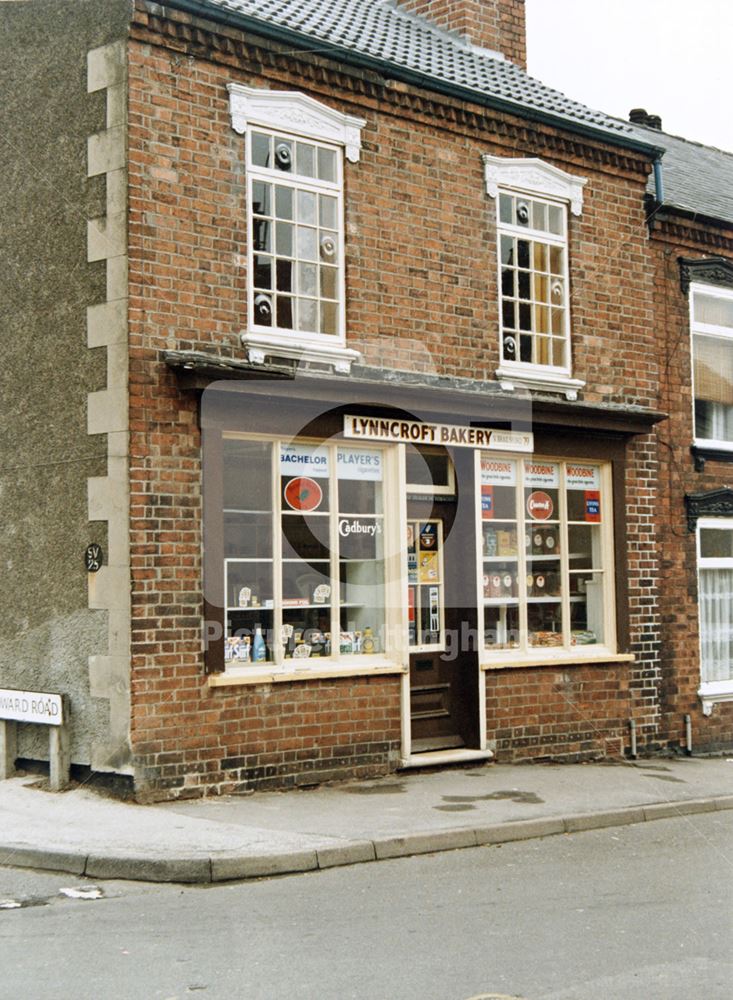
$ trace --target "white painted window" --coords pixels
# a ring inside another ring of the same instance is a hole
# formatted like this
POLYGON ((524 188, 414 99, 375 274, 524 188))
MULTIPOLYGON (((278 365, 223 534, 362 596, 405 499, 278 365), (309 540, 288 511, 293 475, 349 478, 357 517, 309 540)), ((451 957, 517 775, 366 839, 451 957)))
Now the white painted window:
POLYGON ((705 713, 709 715, 714 701, 733 700, 733 519, 719 518, 707 518, 698 520, 698 585, 699 597, 701 697, 705 713))
POLYGON ((581 213, 584 179, 574 177, 538 159, 504 159, 486 155, 484 161, 487 191, 496 201, 497 219, 500 332, 500 364, 497 375, 505 387, 523 386, 563 392, 568 398, 574 398, 584 383, 572 377, 568 251, 568 208, 576 215, 581 213))
POLYGON ((512 658, 570 653, 600 655, 602 650, 615 651, 613 543, 609 466, 594 462, 506 456, 484 451, 477 456, 480 491, 477 504, 479 588, 483 641, 484 661, 511 662, 512 658))
POLYGON ((692 285, 690 295, 693 367, 695 444, 733 451, 733 291, 706 285, 692 285))
POLYGON ((360 354, 346 347, 344 284, 345 261, 343 188, 344 160, 358 161, 362 120, 341 113, 300 93, 259 90, 233 84, 229 85, 232 127, 245 136, 247 185, 247 242, 248 320, 242 339, 250 361, 262 363, 269 357, 293 358, 333 365, 336 370, 347 371, 360 354))
POLYGON ((380 447, 230 436, 223 437, 223 562, 225 605, 225 661, 227 669, 248 673, 271 670, 286 672, 384 664, 392 643, 395 580, 388 580, 389 550, 396 551, 395 528, 384 519, 390 485, 388 452, 380 447))

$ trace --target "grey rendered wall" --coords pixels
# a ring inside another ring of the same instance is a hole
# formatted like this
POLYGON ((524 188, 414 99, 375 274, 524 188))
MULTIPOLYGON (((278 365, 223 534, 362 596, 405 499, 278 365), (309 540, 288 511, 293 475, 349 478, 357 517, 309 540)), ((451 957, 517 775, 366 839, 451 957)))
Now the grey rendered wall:
MULTIPOLYGON (((109 50, 117 56, 111 76, 122 79, 130 0, 24 0, 0 3, 0 404, 0 686, 69 693, 72 707, 72 762, 125 771, 129 696, 120 675, 111 683, 109 656, 113 622, 108 599, 95 593, 83 563, 84 549, 97 540, 108 554, 112 530, 121 535, 120 505, 124 515, 124 493, 110 499, 108 485, 113 456, 125 460, 124 435, 105 433, 120 427, 99 417, 111 407, 122 410, 121 382, 126 383, 126 316, 124 275, 119 266, 112 272, 106 255, 89 249, 104 236, 112 183, 118 207, 126 192, 125 176, 88 167, 88 137, 108 132, 116 117, 118 147, 124 148, 125 89, 118 86, 113 101, 103 76, 109 50), (112 296, 117 316, 116 345, 110 347, 108 305, 112 296), (109 503, 118 508, 116 523, 109 519, 109 503), (109 399, 109 384, 116 379, 116 399, 109 399), (94 60, 89 51, 112 45, 94 60), (103 676, 95 678, 95 663, 103 676)), ((47 734, 39 727, 21 726, 19 756, 47 759, 47 734)))

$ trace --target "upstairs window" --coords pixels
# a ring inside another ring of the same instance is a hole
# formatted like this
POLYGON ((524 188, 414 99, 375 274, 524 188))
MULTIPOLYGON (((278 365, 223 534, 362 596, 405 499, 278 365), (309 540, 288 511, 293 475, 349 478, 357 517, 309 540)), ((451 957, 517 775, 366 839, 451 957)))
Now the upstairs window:
POLYGON ((538 159, 505 159, 485 154, 483 158, 487 193, 496 200, 497 214, 499 312, 500 325, 499 348, 500 364, 496 374, 504 388, 524 387, 561 392, 573 400, 584 383, 572 377, 570 330, 568 249, 568 207, 575 216, 582 211, 582 190, 586 182, 538 159))
POLYGON ((499 195, 499 244, 501 287, 501 362, 547 366, 569 373, 569 345, 567 281, 566 210, 564 205, 502 191, 499 195))
POLYGON ((347 372, 360 354, 346 347, 344 285, 344 158, 355 163, 360 155, 360 134, 365 121, 342 113, 298 92, 260 90, 236 84, 228 85, 233 129, 246 137, 247 211, 247 259, 248 308, 247 327, 241 337, 250 362, 261 363, 272 357, 330 364, 338 371, 347 372))
POLYGON ((253 329, 343 338, 342 172, 340 151, 332 146, 298 139, 282 133, 252 129, 248 137, 248 183, 250 226, 250 311, 253 329))
POLYGON ((691 290, 691 318, 693 365, 695 444, 733 451, 733 291, 706 286, 693 286, 691 290))

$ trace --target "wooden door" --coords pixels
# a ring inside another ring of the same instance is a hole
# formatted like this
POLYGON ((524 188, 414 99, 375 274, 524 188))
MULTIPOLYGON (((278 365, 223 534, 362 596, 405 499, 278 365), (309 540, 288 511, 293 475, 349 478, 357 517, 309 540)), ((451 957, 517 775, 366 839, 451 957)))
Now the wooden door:
POLYGON ((476 634, 477 621, 475 587, 475 519, 469 503, 459 512, 456 496, 417 498, 413 495, 408 501, 408 577, 410 644, 410 701, 412 753, 478 745, 478 670, 476 634))

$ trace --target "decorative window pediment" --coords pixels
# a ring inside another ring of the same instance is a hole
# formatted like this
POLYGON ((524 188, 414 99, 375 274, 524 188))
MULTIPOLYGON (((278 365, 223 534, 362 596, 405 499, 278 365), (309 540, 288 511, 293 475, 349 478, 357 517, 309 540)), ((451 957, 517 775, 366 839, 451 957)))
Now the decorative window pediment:
POLYGON ((685 494, 685 500, 687 511, 687 518, 688 530, 693 533, 696 529, 698 520, 704 517, 733 517, 733 489, 726 487, 700 493, 685 494))
POLYGON ((705 283, 729 289, 733 288, 733 262, 720 256, 698 259, 680 257, 678 260, 680 268, 680 283, 683 294, 688 295, 691 283, 705 283))
POLYGON ((511 188, 538 195, 554 197, 568 202, 574 215, 580 215, 582 211, 583 189, 588 179, 574 176, 538 158, 514 158, 510 159, 484 154, 482 158, 487 192, 491 198, 496 198, 500 188, 511 188))
POLYGON ((361 139, 361 130, 366 124, 364 119, 344 114, 321 103, 308 95, 289 91, 271 91, 253 88, 231 82, 227 86, 230 97, 230 111, 233 129, 243 135, 251 124, 280 129, 325 142, 337 143, 344 146, 347 159, 353 163, 360 159, 361 139))

